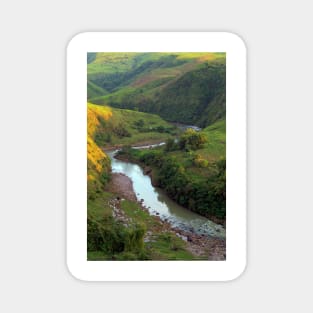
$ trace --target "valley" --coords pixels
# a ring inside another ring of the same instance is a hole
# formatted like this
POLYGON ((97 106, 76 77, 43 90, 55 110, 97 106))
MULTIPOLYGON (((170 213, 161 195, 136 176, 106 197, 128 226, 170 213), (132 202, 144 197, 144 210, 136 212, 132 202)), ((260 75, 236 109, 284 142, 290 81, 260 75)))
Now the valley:
POLYGON ((87 237, 87 260, 226 260, 226 159, 225 86, 225 55, 217 53, 183 53, 179 54, 157 53, 92 53, 87 56, 88 68, 88 78, 87 87, 88 93, 87 114, 88 122, 87 153, 88 232, 87 237), (183 124, 194 125, 193 129, 186 127, 176 127, 183 124))

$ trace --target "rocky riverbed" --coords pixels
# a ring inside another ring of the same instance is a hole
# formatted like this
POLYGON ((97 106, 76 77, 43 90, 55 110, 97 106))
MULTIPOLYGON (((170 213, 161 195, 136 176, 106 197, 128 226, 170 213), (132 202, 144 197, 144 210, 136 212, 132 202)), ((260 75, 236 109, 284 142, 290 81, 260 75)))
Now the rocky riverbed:
MULTIPOLYGON (((149 230, 148 228, 145 238, 145 243, 152 239, 154 233, 171 232, 185 241, 187 250, 197 257, 204 257, 209 260, 226 260, 226 240, 222 238, 217 238, 202 234, 197 234, 193 232, 184 230, 174 227, 168 222, 166 220, 162 220, 159 215, 149 215, 158 222, 153 224, 149 230)), ((142 199, 137 199, 133 186, 132 180, 127 176, 121 173, 113 173, 111 181, 107 188, 111 192, 118 195, 116 199, 112 200, 110 204, 113 208, 113 214, 115 218, 123 221, 126 226, 129 220, 121 208, 120 203, 124 199, 133 201, 137 201, 141 209, 150 212, 144 205, 142 199)))

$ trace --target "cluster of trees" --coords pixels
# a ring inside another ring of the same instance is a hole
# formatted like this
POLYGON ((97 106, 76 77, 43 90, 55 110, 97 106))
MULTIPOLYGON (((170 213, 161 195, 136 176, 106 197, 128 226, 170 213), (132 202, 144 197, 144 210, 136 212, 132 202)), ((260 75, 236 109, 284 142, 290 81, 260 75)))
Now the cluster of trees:
POLYGON ((164 158, 158 171, 158 185, 165 190, 169 196, 180 204, 196 212, 205 216, 215 216, 219 218, 225 218, 226 198, 226 194, 222 184, 221 177, 225 176, 225 170, 223 174, 220 167, 216 174, 209 179, 197 180, 187 174, 184 168, 173 158, 164 158))
POLYGON ((208 141, 207 140, 206 136, 202 133, 189 128, 182 135, 179 140, 179 146, 181 150, 195 150, 203 148, 204 144, 208 141))
POLYGON ((183 123, 190 124, 196 124, 202 127, 207 125, 207 121, 203 120, 201 123, 198 121, 202 120, 205 114, 211 123, 215 117, 215 112, 211 112, 211 109, 213 102, 218 112, 224 111, 225 101, 225 97, 221 96, 226 94, 226 77, 225 64, 213 64, 211 65, 204 65, 199 69, 188 72, 176 81, 170 84, 160 91, 159 96, 155 98, 154 102, 150 109, 159 111, 152 112, 158 114, 165 119, 169 119, 183 123))

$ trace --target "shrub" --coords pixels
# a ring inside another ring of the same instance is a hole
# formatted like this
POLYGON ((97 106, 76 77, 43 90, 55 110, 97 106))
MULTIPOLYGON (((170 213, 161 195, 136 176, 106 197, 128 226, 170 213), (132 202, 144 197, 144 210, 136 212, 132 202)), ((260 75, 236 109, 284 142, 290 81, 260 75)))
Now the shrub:
POLYGON ((177 148, 177 144, 176 144, 174 139, 170 138, 166 140, 165 148, 165 152, 166 150, 167 152, 177 150, 178 146, 177 148))
POLYGON ((131 135, 127 129, 121 124, 119 124, 119 125, 113 128, 113 133, 117 135, 119 138, 126 137, 131 137, 131 135))
POLYGON ((90 213, 87 218, 87 251, 101 251, 109 255, 113 256, 120 253, 129 253, 124 255, 124 257, 132 255, 136 255, 137 260, 139 255, 143 255, 144 242, 143 240, 146 230, 144 226, 137 224, 126 227, 121 223, 114 220, 112 216, 105 216, 100 219, 95 219, 90 213))
POLYGON ((139 128, 143 128, 144 124, 145 124, 143 119, 140 119, 136 121, 135 120, 134 125, 139 128))
POLYGON ((196 155, 193 161, 194 165, 198 167, 204 168, 208 167, 208 162, 207 160, 202 158, 200 155, 196 155))
POLYGON ((194 150, 201 149, 203 146, 207 141, 206 136, 202 133, 189 128, 182 134, 179 140, 179 146, 181 150, 194 150))

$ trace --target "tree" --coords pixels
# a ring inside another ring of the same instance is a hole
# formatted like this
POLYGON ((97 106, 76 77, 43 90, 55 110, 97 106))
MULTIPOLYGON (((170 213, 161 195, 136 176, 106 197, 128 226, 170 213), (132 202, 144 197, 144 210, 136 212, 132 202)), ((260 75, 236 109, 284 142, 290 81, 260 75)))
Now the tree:
POLYGON ((179 141, 179 145, 181 150, 185 149, 186 150, 196 150, 202 148, 203 146, 207 141, 206 137, 203 133, 199 132, 198 132, 193 129, 188 128, 181 136, 179 141))

